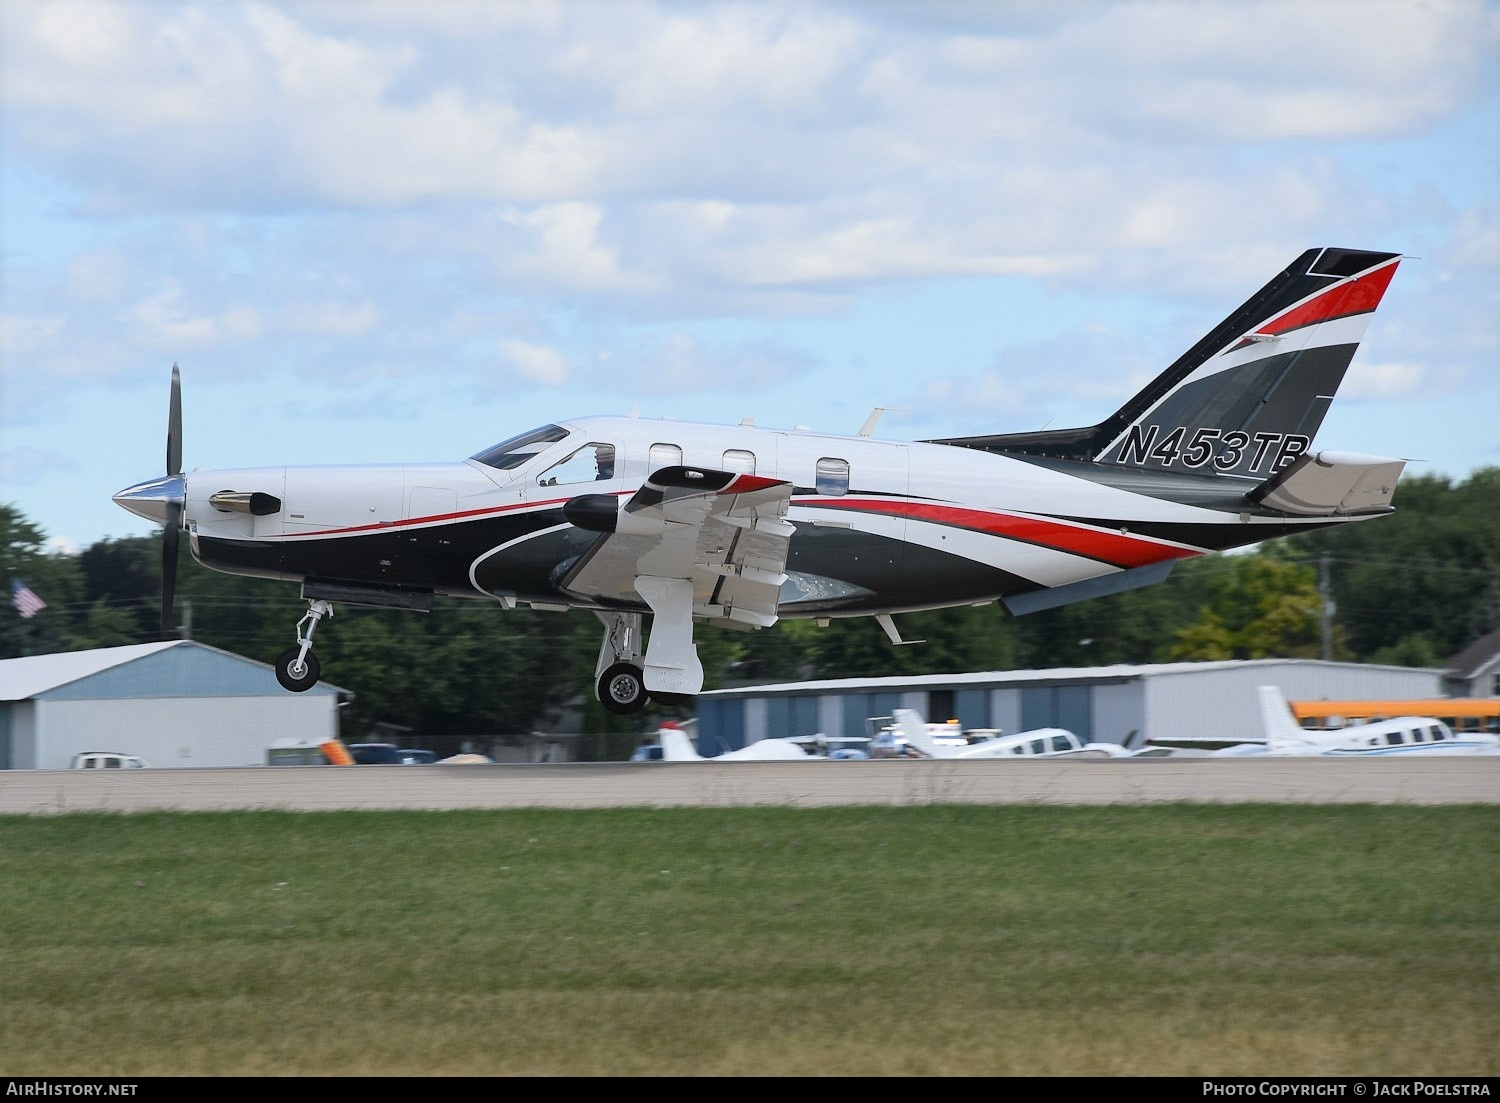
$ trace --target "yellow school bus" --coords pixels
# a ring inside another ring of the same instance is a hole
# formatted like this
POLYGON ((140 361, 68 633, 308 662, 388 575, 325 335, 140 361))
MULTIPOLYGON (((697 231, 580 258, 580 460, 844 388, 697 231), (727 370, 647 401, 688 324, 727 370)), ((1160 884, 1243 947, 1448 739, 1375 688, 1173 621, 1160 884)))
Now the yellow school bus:
POLYGON ((1500 733, 1500 698, 1430 698, 1426 699, 1334 700, 1305 700, 1290 702, 1293 713, 1304 728, 1336 728, 1405 716, 1433 717, 1447 724, 1455 733, 1470 732, 1500 733))

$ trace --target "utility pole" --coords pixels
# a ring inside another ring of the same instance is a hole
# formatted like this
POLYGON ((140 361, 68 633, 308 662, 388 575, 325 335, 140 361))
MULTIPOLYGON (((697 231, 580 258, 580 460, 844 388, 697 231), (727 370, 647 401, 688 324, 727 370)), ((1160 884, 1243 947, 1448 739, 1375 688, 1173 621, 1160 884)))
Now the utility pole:
POLYGON ((1332 638, 1332 618, 1334 611, 1334 604, 1331 593, 1330 575, 1331 557, 1326 550, 1320 555, 1318 589, 1320 594, 1322 657, 1325 661, 1331 661, 1333 657, 1332 638))

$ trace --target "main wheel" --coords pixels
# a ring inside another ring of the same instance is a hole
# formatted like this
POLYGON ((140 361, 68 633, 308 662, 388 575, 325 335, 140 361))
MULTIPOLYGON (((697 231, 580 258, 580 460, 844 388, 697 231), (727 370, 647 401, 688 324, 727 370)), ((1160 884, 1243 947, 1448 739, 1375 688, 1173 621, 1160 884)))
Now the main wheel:
POLYGON ((276 677, 281 686, 290 692, 304 692, 318 682, 320 674, 320 665, 314 654, 309 651, 305 659, 299 663, 300 647, 292 647, 281 654, 276 661, 275 666, 276 677))
POLYGON ((597 687, 599 701, 610 712, 623 715, 638 712, 645 706, 648 698, 644 688, 642 670, 632 664, 622 662, 610 666, 600 677, 597 687))

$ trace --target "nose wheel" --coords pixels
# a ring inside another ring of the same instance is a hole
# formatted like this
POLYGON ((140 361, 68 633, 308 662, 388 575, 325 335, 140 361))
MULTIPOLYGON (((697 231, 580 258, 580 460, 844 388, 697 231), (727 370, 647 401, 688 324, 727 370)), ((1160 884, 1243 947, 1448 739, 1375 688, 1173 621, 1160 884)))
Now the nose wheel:
POLYGON ((314 633, 319 622, 324 616, 332 616, 334 606, 326 600, 315 600, 310 602, 308 611, 297 625, 298 645, 288 649, 279 655, 275 664, 276 677, 282 687, 291 692, 302 692, 309 689, 318 682, 320 675, 320 664, 311 651, 314 633))

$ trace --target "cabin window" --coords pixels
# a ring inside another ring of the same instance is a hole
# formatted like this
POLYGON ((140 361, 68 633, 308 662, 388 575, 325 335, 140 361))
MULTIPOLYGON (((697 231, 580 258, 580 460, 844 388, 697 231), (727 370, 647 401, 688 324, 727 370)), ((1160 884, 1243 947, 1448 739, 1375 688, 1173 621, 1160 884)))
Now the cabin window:
POLYGON ((615 460, 616 450, 612 444, 590 443, 577 450, 561 461, 542 472, 538 479, 538 484, 547 487, 613 479, 615 475, 615 460))
POLYGON ((1426 737, 1425 734, 1425 729, 1415 729, 1412 734, 1414 742, 1424 742, 1426 737))
POLYGON ((1444 738, 1441 729, 1435 726, 1429 726, 1427 730, 1431 741, 1440 741, 1444 738))
POLYGON ((1035 739, 1030 744, 1030 752, 1038 755, 1046 753, 1046 739, 1035 739))
POLYGON ((1021 755, 1026 753, 1026 749, 1024 745, 1019 745, 1019 744, 1011 748, 1011 754, 1021 755))
POLYGON ((754 474, 756 470, 756 458, 753 452, 741 449, 730 449, 723 453, 722 462, 723 470, 737 473, 754 474))
POLYGON ((1388 733, 1385 738, 1387 745, 1399 745, 1403 743, 1403 733, 1396 732, 1394 733, 1388 733))
POLYGON ((678 445, 666 443, 654 443, 649 450, 649 470, 654 472, 666 467, 681 466, 683 462, 683 451, 678 445))
POLYGON ((828 496, 841 496, 848 492, 850 481, 850 470, 848 460, 826 457, 818 460, 816 464, 815 489, 818 494, 828 496))

